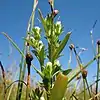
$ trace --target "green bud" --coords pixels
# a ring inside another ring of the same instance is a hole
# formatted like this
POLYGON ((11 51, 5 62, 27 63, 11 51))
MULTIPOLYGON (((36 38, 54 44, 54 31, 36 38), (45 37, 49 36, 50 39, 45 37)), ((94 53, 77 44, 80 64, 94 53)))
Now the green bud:
POLYGON ((40 32, 41 34, 41 29, 37 26, 33 28, 33 31, 34 37, 36 40, 40 40, 41 37, 40 32))
POLYGON ((60 35, 62 31, 62 28, 61 21, 57 21, 55 25, 56 26, 55 31, 56 35, 60 35))
POLYGON ((47 62, 46 66, 52 67, 52 63, 51 62, 47 62))
POLYGON ((41 31, 40 27, 36 26, 34 28, 39 35, 41 31))
POLYGON ((44 46, 42 41, 39 41, 39 49, 41 50, 43 46, 44 46))

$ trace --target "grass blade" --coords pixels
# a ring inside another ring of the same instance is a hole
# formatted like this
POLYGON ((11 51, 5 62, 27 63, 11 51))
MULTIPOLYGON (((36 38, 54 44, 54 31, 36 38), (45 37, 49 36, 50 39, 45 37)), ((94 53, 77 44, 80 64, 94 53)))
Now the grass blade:
MULTIPOLYGON (((99 79, 99 75, 100 63, 100 57, 98 57, 97 60, 97 78, 96 76, 97 80, 99 79)), ((97 49, 99 55, 100 53, 100 39, 97 43, 97 48, 98 50, 97 49)), ((98 80, 96 83, 96 95, 98 92, 98 87, 99 89, 98 80)))
POLYGON ((5 100, 6 92, 6 86, 5 73, 4 68, 0 60, 0 65, 2 72, 3 81, 4 89, 4 100, 5 100))
POLYGON ((4 32, 1 33, 13 44, 13 45, 24 58, 25 56, 18 46, 17 45, 9 36, 7 36, 9 35, 4 32))
MULTIPOLYGON (((68 77, 68 83, 70 83, 75 77, 76 79, 76 77, 80 72, 81 74, 81 71, 79 67, 76 68, 76 69, 72 71, 73 72, 68 75, 69 79, 68 77)), ((87 68, 90 64, 92 64, 99 56, 100 58, 100 54, 97 55, 84 66, 83 65, 83 69, 87 68)))

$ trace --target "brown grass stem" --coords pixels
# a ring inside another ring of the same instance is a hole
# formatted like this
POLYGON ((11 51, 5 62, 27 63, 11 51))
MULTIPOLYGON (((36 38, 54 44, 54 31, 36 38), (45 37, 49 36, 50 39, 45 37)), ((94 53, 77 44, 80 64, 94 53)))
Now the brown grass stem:
POLYGON ((4 68, 0 60, 0 65, 2 72, 3 81, 4 91, 4 100, 5 100, 6 94, 6 84, 5 73, 4 68))

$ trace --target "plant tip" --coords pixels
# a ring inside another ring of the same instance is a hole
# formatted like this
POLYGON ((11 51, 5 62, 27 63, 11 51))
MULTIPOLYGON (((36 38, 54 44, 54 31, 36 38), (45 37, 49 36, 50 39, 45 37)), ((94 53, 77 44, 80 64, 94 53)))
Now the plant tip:
POLYGON ((70 50, 74 49, 74 47, 75 49, 74 44, 70 44, 70 47, 69 45, 70 50))
POLYGON ((100 45, 100 40, 99 41, 98 39, 97 44, 100 45))

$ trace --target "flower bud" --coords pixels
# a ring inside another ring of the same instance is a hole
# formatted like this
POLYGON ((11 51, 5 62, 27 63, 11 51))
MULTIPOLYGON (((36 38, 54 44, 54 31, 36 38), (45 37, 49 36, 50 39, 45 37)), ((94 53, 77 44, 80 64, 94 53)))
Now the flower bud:
POLYGON ((75 44, 71 44, 69 47, 71 50, 75 48, 74 45, 75 44))
POLYGON ((56 25, 55 32, 57 35, 61 35, 60 34, 62 31, 61 32, 62 28, 61 21, 57 21, 55 25, 56 25))
POLYGON ((53 4, 53 0, 49 0, 48 2, 51 6, 53 4))
POLYGON ((54 10, 53 13, 54 17, 60 12, 58 10, 54 10))
POLYGON ((52 67, 52 63, 51 62, 47 62, 46 66, 52 67))
POLYGON ((36 32, 40 34, 40 30, 41 31, 40 27, 36 26, 33 28, 37 31, 36 32))
POLYGON ((56 24, 57 25, 60 27, 61 27, 61 21, 57 21, 56 24))
POLYGON ((43 46, 43 42, 41 41, 39 41, 39 49, 41 50, 43 46))
POLYGON ((40 97, 40 100, 45 100, 44 97, 40 97))
POLYGON ((40 36, 41 30, 37 25, 36 27, 35 27, 32 29, 34 37, 36 40, 40 40, 41 34, 40 36))

